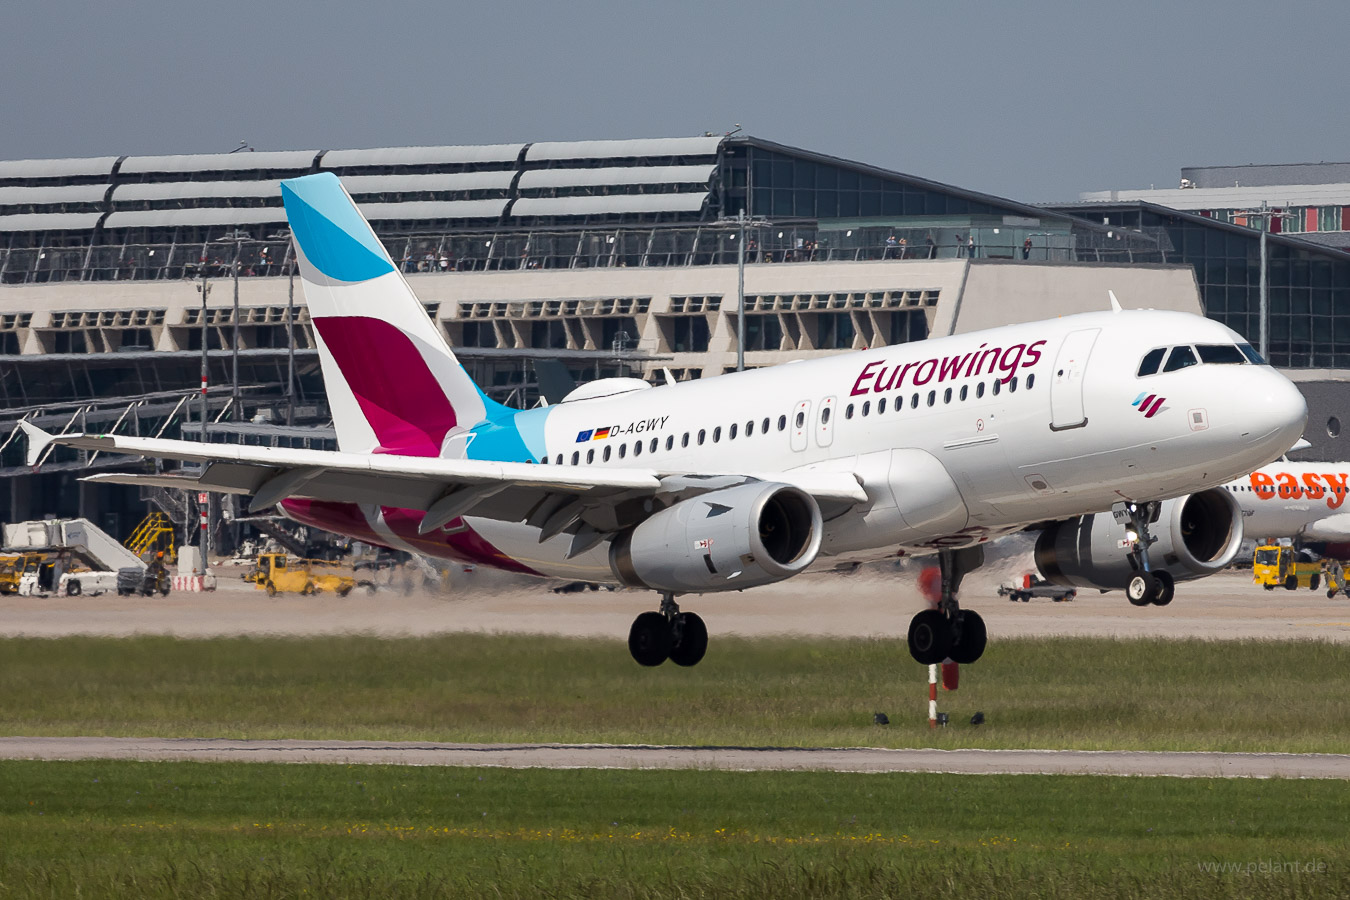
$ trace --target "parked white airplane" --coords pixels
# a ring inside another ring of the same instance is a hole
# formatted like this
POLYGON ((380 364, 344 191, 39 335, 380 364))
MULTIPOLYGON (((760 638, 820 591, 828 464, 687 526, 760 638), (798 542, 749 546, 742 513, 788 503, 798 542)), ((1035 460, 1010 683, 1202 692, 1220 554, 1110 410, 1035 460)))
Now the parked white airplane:
MULTIPOLYGON (((961 578, 982 562, 985 540, 1047 522, 1062 536, 1084 533, 1084 516, 1115 508, 1145 538, 1114 553, 1133 593, 1148 600, 1171 588, 1167 571, 1152 575, 1147 529, 1157 501, 1214 487, 1275 459, 1299 438, 1307 412, 1295 385, 1264 364, 1238 334, 1207 318, 1170 312, 1114 309, 663 386, 613 378, 583 386, 553 407, 516 411, 491 402, 473 383, 335 176, 322 174, 281 182, 341 451, 319 452, 101 435, 50 435, 28 425, 31 461, 49 444, 204 464, 200 474, 104 474, 86 480, 251 494, 251 512, 275 505, 298 521, 377 544, 532 573, 650 588, 663 596, 660 611, 639 615, 629 634, 630 651, 641 664, 695 664, 705 653, 708 632, 697 615, 679 612, 676 595, 732 591, 787 579, 811 567, 914 553, 937 553, 943 576, 940 608, 917 613, 909 628, 910 652, 920 661, 974 662, 986 646, 983 621, 955 600, 961 578)), ((1198 504, 1202 528, 1226 533, 1236 526, 1217 504, 1198 504)))
MULTIPOLYGON (((1350 541, 1350 508, 1344 505, 1350 497, 1350 464, 1342 462, 1312 463, 1282 461, 1267 466, 1223 486, 1236 498, 1244 518, 1244 529, 1249 538, 1293 538, 1316 542, 1325 542, 1343 552, 1350 541)), ((1346 554, 1333 549, 1331 554, 1345 559, 1346 554)))

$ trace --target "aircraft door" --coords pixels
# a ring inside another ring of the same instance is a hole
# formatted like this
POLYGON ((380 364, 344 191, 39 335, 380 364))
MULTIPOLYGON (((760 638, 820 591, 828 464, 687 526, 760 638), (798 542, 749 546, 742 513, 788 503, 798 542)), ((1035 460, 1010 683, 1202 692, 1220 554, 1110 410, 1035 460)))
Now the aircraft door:
POLYGON ((798 401, 795 406, 789 423, 790 437, 790 446, 793 451, 804 451, 808 448, 809 434, 813 427, 810 420, 811 404, 809 400, 798 401))
POLYGON ((1100 331, 1099 327, 1072 332, 1065 339, 1056 356, 1050 389, 1051 417, 1050 429, 1056 431, 1081 427, 1087 424, 1083 398, 1083 378, 1090 353, 1100 331))
POLYGON ((836 397, 831 396, 821 400, 818 410, 815 428, 817 446, 824 448, 831 446, 833 437, 834 423, 837 401, 836 397))

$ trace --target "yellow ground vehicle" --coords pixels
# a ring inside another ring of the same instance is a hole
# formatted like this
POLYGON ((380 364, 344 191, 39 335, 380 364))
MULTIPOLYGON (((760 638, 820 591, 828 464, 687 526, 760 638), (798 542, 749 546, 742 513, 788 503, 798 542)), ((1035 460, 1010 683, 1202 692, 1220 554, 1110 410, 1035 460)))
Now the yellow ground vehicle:
POLYGON ((1253 560, 1253 580, 1269 591, 1282 584, 1288 591, 1302 588, 1317 589, 1321 584, 1322 566, 1319 562, 1299 561, 1296 557, 1296 551, 1292 546, 1276 545, 1261 545, 1256 548, 1253 560))
POLYGON ((0 595, 10 595, 19 593, 20 579, 25 567, 25 556, 21 555, 0 557, 0 595))
POLYGON ((315 571, 315 566, 323 564, 312 560, 289 561, 286 553, 264 553, 257 556, 254 570, 244 577, 268 592, 269 596, 287 592, 309 595, 318 592, 330 591, 345 597, 356 585, 356 580, 351 576, 319 571, 315 571))

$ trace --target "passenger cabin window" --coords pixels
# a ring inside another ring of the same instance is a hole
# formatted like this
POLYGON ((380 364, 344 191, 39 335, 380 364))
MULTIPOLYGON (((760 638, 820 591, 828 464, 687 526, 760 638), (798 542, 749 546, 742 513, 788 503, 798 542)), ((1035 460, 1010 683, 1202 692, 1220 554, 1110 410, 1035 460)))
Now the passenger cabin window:
POLYGON ((738 424, 733 423, 729 428, 728 436, 729 440, 733 440, 737 437, 738 429, 738 424))
POLYGON ((850 403, 846 407, 845 415, 847 420, 852 420, 854 413, 854 404, 850 403))
POLYGON ((831 416, 831 408, 829 407, 822 408, 820 420, 822 425, 828 424, 831 416))
POLYGON ((698 445, 702 446, 705 442, 706 436, 706 430, 700 429, 698 433, 697 440, 698 445))
POLYGON ((627 453, 627 444, 619 444, 619 450, 618 455, 620 459, 626 458, 627 453))
MULTIPOLYGON (((771 423, 769 418, 767 417, 762 420, 761 427, 761 432, 764 434, 768 434, 770 431, 770 427, 771 423)), ((781 431, 781 425, 780 428, 781 431)))
POLYGON ((594 449, 588 449, 586 457, 586 464, 592 464, 594 461, 595 452, 594 449))
POLYGON ((968 394, 968 385, 962 385, 960 389, 959 396, 960 401, 966 401, 968 394))
POLYGON ((985 386, 983 382, 979 382, 976 386, 976 395, 977 399, 983 397, 985 392, 985 386))
POLYGON ((1188 345, 1174 347, 1168 357, 1163 369, 1164 372, 1170 372, 1193 366, 1198 363, 1194 350, 1188 345))
POLYGON ((1221 364, 1240 365, 1247 363, 1247 358, 1237 346, 1228 344, 1210 345, 1201 344, 1195 347, 1203 364, 1221 364))
POLYGON ((744 434, 747 437, 753 436, 754 432, 754 424, 753 420, 751 420, 746 422, 744 434))
POLYGON ((785 415, 780 415, 778 422, 778 431, 783 431, 786 427, 787 419, 785 415))
POLYGON ((887 406, 887 398, 884 397, 878 400, 877 407, 877 411, 879 415, 885 413, 887 406))
POLYGON ((563 454, 559 453, 556 458, 556 465, 562 465, 564 461, 563 454))
POLYGON ((795 427, 801 429, 804 425, 805 420, 804 417, 804 413, 799 411, 796 415, 795 420, 795 427))
POLYGON ((719 442, 722 434, 722 430, 721 426, 716 426, 713 431, 713 442, 715 443, 719 442))
POLYGON ((635 457, 641 455, 643 451, 643 442, 639 440, 634 444, 633 449, 633 454, 635 457))
POLYGON ((602 459, 603 462, 608 462, 611 457, 611 446, 605 446, 603 450, 603 454, 602 459))
POLYGON ((1155 348, 1146 353, 1140 363, 1137 373, 1137 377, 1141 377, 1156 374, 1164 356, 1167 348, 1155 348))
POLYGON ((871 401, 865 401, 862 406, 862 415, 865 417, 870 414, 871 405, 871 401))
POLYGON ((579 464, 580 459, 579 452, 573 452, 571 459, 571 464, 575 466, 579 464))

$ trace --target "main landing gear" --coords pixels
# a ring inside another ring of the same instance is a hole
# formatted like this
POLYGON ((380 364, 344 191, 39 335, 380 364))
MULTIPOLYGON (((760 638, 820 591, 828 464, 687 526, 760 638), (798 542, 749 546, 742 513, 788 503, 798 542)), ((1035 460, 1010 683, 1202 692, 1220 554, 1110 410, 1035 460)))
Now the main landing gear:
POLYGON ((1174 581, 1171 575, 1165 571, 1153 571, 1150 565, 1148 549, 1157 539, 1149 534, 1149 524, 1158 517, 1159 503, 1118 503, 1112 506, 1113 517, 1127 526, 1127 534, 1133 534, 1133 542, 1128 554, 1135 573, 1126 586, 1126 595, 1132 605, 1139 606, 1155 605, 1164 606, 1170 603, 1174 596, 1174 581))
POLYGON ((644 612, 636 618, 630 630, 628 645, 634 660, 644 666, 658 666, 668 659, 680 666, 694 666, 705 656, 708 640, 707 629, 702 619, 694 613, 681 613, 671 593, 663 593, 660 612, 644 612))
POLYGON ((964 575, 978 568, 984 561, 983 546, 976 546, 954 550, 943 550, 938 553, 941 576, 941 597, 937 608, 920 611, 912 618, 908 634, 909 649, 916 662, 932 665, 949 658, 956 663, 974 663, 984 653, 987 635, 985 625, 978 613, 970 610, 961 610, 955 596, 964 575))

